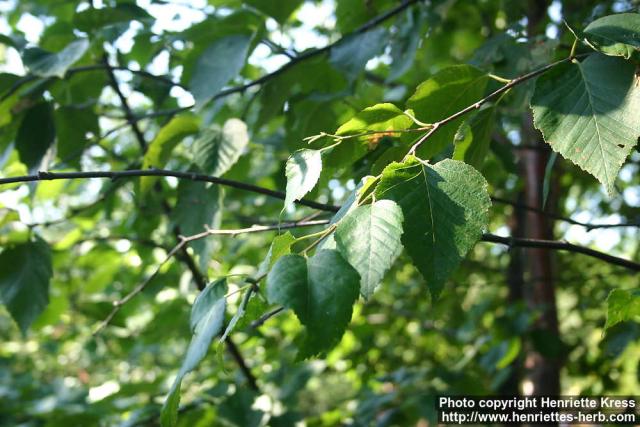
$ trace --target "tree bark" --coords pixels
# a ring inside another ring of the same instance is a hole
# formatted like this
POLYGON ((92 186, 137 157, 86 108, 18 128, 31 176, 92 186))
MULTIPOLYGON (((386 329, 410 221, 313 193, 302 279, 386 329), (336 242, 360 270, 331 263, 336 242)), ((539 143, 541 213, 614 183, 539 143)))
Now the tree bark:
MULTIPOLYGON (((560 395, 560 363, 558 354, 554 354, 555 344, 560 342, 559 337, 552 252, 547 250, 530 248, 525 251, 526 269, 530 278, 524 297, 529 308, 536 318, 534 325, 534 332, 544 339, 528 344, 528 354, 524 357, 528 383, 532 386, 530 392, 534 395, 560 395), (541 340, 545 345, 549 344, 547 351, 540 351, 541 340)), ((542 189, 546 166, 549 156, 549 150, 538 131, 533 128, 531 114, 526 115, 523 125, 523 142, 529 144, 537 144, 545 148, 540 150, 526 150, 521 157, 525 183, 524 192, 526 205, 542 208, 542 189)), ((553 239, 552 223, 547 216, 539 212, 529 211, 525 213, 527 237, 541 239, 553 239)))

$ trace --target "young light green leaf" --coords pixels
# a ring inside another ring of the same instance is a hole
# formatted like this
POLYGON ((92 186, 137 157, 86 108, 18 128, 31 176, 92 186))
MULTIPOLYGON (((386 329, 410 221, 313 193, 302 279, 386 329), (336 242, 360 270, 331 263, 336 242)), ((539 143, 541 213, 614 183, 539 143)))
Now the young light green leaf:
POLYGON ((20 124, 17 134, 15 143, 21 162, 25 164, 30 171, 34 171, 38 169, 47 151, 55 139, 55 127, 52 104, 48 102, 41 102, 30 108, 25 114, 20 124))
POLYGON ((208 103, 232 78, 236 77, 243 68, 251 40, 251 36, 245 34, 243 35, 232 35, 219 38, 206 48, 197 61, 189 85, 190 89, 194 96, 197 105, 201 107, 208 103))
POLYGON ((433 297, 437 297, 441 291, 447 278, 457 267, 466 254, 480 238, 488 222, 488 210, 491 204, 486 182, 482 175, 472 167, 462 162, 446 159, 434 165, 430 165, 414 157, 410 157, 403 163, 392 163, 383 172, 381 180, 376 189, 376 196, 380 199, 388 198, 395 201, 402 209, 404 216, 404 230, 402 241, 417 268, 425 279, 433 297))
POLYGON ((288 159, 286 165, 286 175, 287 179, 285 204, 285 209, 313 189, 319 179, 322 168, 322 163, 321 152, 317 150, 302 149, 295 152, 288 159))
POLYGON ((268 273, 271 268, 280 257, 291 253, 291 247, 296 239, 288 230, 287 232, 275 237, 272 242, 267 255, 260 265, 256 274, 258 277, 268 273))
POLYGON ((610 195, 614 192, 614 184, 618 171, 635 145, 640 135, 640 121, 636 119, 640 114, 640 89, 633 65, 621 59, 598 54, 593 54, 581 63, 576 62, 559 65, 538 78, 534 94, 531 100, 535 126, 540 129, 546 142, 557 152, 597 178, 606 188, 610 195))
POLYGON ((182 381, 185 375, 193 370, 205 356, 214 338, 221 330, 225 316, 227 286, 226 279, 223 278, 211 284, 197 296, 192 309, 190 324, 194 334, 189 345, 185 358, 162 408, 161 417, 161 423, 163 427, 176 426, 178 408, 180 400, 180 390, 182 381))
MULTIPOLYGON (((468 65, 458 65, 445 68, 440 71, 419 85, 414 93, 407 102, 407 108, 413 109, 417 118, 421 121, 427 123, 434 123, 449 116, 481 99, 484 93, 488 79, 487 75, 475 67, 468 65)), ((418 150, 418 157, 425 159, 429 159, 443 150, 447 145, 452 144, 457 130, 464 119, 462 117, 448 123, 437 130, 418 150)))
POLYGON ((475 115, 469 122, 465 122, 459 130, 456 139, 455 147, 453 155, 453 159, 462 161, 479 169, 483 164, 487 154, 488 154, 491 140, 491 135, 495 122, 495 115, 496 111, 495 107, 491 107, 482 110, 475 115), (458 134, 463 138, 458 141, 458 134))
POLYGON ((5 306, 20 328, 24 335, 32 323, 45 308, 49 301, 49 282, 52 275, 52 264, 50 250, 46 242, 39 238, 7 248, 0 253, 0 300, 5 306))
MULTIPOLYGON (((144 156, 143 163, 143 169, 164 167, 176 145, 188 136, 197 133, 199 129, 199 119, 194 114, 184 114, 175 117, 159 130, 144 156)), ((141 177, 141 193, 146 193, 152 186, 156 178, 152 177, 141 177)))
POLYGON ((215 176, 220 176, 227 172, 237 161, 248 144, 249 138, 246 124, 241 120, 233 118, 226 121, 222 129, 215 125, 203 133, 196 141, 194 145, 194 159, 199 168, 208 174, 215 176))
POLYGON ((373 293, 385 274, 402 250, 401 240, 403 216, 401 208, 394 202, 390 200, 380 200, 371 204, 358 207, 341 220, 336 229, 335 236, 338 250, 351 265, 359 272, 361 280, 360 291, 365 298, 369 298, 373 293))
POLYGON ((56 77, 63 78, 68 68, 80 59, 85 53, 89 47, 90 43, 87 39, 80 39, 71 43, 58 53, 52 53, 39 48, 30 48, 25 50, 22 57, 24 65, 34 74, 41 77, 56 77))
POLYGON ((383 137, 391 137, 398 138, 404 135, 399 132, 390 132, 394 130, 406 130, 413 125, 413 121, 392 103, 381 103, 364 109, 338 128, 335 134, 340 136, 363 135, 344 140, 326 155, 325 163, 330 166, 338 168, 347 166, 371 151, 376 149, 383 137), (368 132, 386 132, 383 134, 379 133, 367 135, 368 132))
POLYGON ((338 344, 351 318, 353 305, 358 297, 360 280, 358 272, 335 250, 320 250, 312 257, 308 259, 298 255, 285 255, 278 260, 267 277, 267 295, 270 303, 278 303, 293 310, 300 321, 306 327, 306 333, 300 348, 299 357, 305 358, 325 353, 338 344))
POLYGON ((640 51, 640 14, 636 13, 623 13, 606 16, 598 19, 590 23, 584 30, 584 35, 585 41, 599 51, 608 55, 617 56, 621 56, 628 59, 640 51))
POLYGON ((330 57, 330 61, 337 69, 341 70, 351 79, 353 79, 363 72, 368 61, 375 56, 381 53, 384 46, 387 35, 387 30, 378 26, 377 28, 361 33, 350 36, 341 43, 331 49, 330 57))
MULTIPOLYGON (((172 212, 172 219, 179 228, 182 235, 187 236, 203 232, 208 228, 214 229, 219 228, 220 224, 223 202, 223 192, 220 186, 186 180, 181 180, 178 186, 178 197, 175 208, 172 212)), ((200 266, 206 268, 215 244, 215 240, 211 238, 194 240, 190 245, 197 255, 200 266)))
POLYGON ((605 330, 621 322, 633 320, 639 316, 640 316, 640 290, 628 290, 616 289, 611 291, 607 299, 607 317, 605 326, 605 330))

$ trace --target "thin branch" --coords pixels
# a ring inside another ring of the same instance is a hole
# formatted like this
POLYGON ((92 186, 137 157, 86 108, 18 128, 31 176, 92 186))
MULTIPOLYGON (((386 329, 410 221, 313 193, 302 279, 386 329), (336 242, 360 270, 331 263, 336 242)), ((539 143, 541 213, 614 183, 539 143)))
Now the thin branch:
POLYGON ((237 363, 248 382, 250 388, 257 392, 261 392, 257 384, 257 380, 246 363, 246 362, 239 349, 230 336, 225 337, 225 342, 228 350, 231 355, 237 363))
POLYGON ((300 222, 277 224, 269 226, 256 226, 242 229, 228 230, 217 230, 211 229, 204 232, 189 236, 180 236, 177 244, 170 250, 162 261, 157 265, 152 274, 135 287, 132 291, 119 300, 113 302, 114 307, 111 312, 99 326, 94 333, 94 335, 98 333, 110 323, 121 307, 143 291, 158 274, 163 266, 168 262, 190 242, 214 235, 229 235, 234 236, 242 234, 290 229, 329 224, 329 220, 316 220, 314 221, 300 222))
MULTIPOLYGON (((112 66, 104 64, 93 64, 91 65, 81 66, 68 69, 63 78, 66 79, 76 74, 85 72, 100 71, 109 68, 118 71, 126 71, 148 79, 155 80, 167 85, 179 87, 185 90, 189 89, 177 81, 176 82, 167 77, 154 74, 144 70, 136 70, 123 66, 112 66)), ((42 78, 42 77, 30 74, 24 76, 16 81, 11 87, 4 92, 0 98, 0 102, 5 100, 17 92, 22 87, 27 84, 42 78)), ((56 80, 55 76, 48 78, 44 78, 44 80, 56 80)))
MULTIPOLYGON (((352 32, 346 35, 334 42, 320 48, 301 53, 279 68, 272 72, 244 84, 228 88, 217 93, 211 100, 215 100, 226 97, 232 94, 245 92, 246 90, 255 86, 259 86, 269 81, 282 74, 297 64, 304 61, 318 56, 328 52, 335 47, 341 44, 350 37, 361 34, 374 28, 391 18, 399 14, 408 8, 423 0, 405 0, 401 4, 374 18, 352 32)), ((158 111, 140 115, 135 118, 139 120, 161 116, 173 115, 185 111, 192 109, 196 105, 191 105, 170 110, 158 111)))
POLYGON ((611 255, 593 249, 563 241, 544 240, 540 239, 521 238, 505 237, 492 234, 484 234, 481 240, 485 242, 495 243, 505 245, 509 247, 521 247, 538 248, 552 250, 558 250, 579 253, 607 262, 607 263, 623 267, 633 271, 640 271, 640 263, 611 255))
POLYGON ((640 222, 615 223, 607 224, 597 224, 587 223, 575 220, 569 217, 565 217, 552 212, 549 212, 545 210, 500 197, 492 196, 491 199, 494 203, 506 204, 515 207, 521 208, 525 210, 541 214, 555 220, 566 222, 573 225, 584 227, 589 231, 596 229, 607 228, 638 227, 640 227, 640 222))
POLYGON ((143 134, 139 127, 132 110, 126 98, 120 88, 114 73, 114 69, 109 64, 107 55, 105 54, 103 61, 110 81, 110 85, 116 93, 120 101, 126 119, 133 131, 143 153, 147 150, 147 144, 143 134))
POLYGON ((307 227, 329 224, 330 220, 314 220, 310 221, 305 221, 289 223, 266 225, 256 225, 248 228, 236 229, 209 229, 194 235, 182 237, 183 240, 189 242, 201 239, 209 236, 218 235, 228 235, 234 237, 241 234, 270 231, 277 231, 287 229, 307 227))
POLYGON ((250 326, 253 330, 261 326, 267 321, 280 313, 285 310, 285 308, 281 306, 274 309, 262 315, 262 316, 251 323, 250 326))
MULTIPOLYGON (((51 172, 41 171, 36 174, 4 178, 0 178, 0 185, 25 182, 52 180, 71 179, 106 178, 114 180, 124 178, 151 176, 166 177, 174 177, 180 179, 187 179, 195 181, 208 182, 215 184, 252 192, 283 200, 287 194, 281 191, 273 190, 251 184, 245 183, 224 178, 189 172, 174 171, 162 169, 149 169, 145 170, 135 169, 115 171, 57 172, 51 172)), ((296 204, 328 212, 337 212, 340 207, 303 199, 295 201, 296 204)))
POLYGON ((556 66, 566 62, 573 61, 576 57, 567 57, 542 67, 536 70, 513 79, 503 86, 495 90, 480 100, 449 116, 437 122, 432 124, 432 128, 410 148, 409 153, 414 155, 419 146, 441 127, 450 122, 455 120, 464 115, 474 110, 478 109, 484 104, 497 96, 506 92, 512 88, 520 84, 538 76, 556 66))

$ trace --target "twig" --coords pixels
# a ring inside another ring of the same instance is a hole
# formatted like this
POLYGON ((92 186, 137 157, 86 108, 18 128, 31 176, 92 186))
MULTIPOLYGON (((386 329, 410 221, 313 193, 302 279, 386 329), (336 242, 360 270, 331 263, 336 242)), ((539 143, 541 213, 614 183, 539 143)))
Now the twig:
MULTIPOLYGON (((224 178, 189 172, 174 171, 162 169, 149 169, 145 170, 135 169, 115 171, 57 172, 51 172, 41 171, 36 174, 4 178, 0 178, 0 185, 24 182, 67 179, 109 178, 113 180, 125 178, 149 176, 174 177, 180 179, 189 179, 195 181, 209 182, 215 184, 252 192, 283 200, 287 197, 284 192, 265 188, 251 184, 245 183, 224 178)), ((337 212, 340 207, 302 199, 295 202, 296 204, 328 212, 337 212)))
POLYGON ((422 143, 426 140, 441 127, 446 124, 457 119, 462 116, 474 110, 478 109, 484 104, 495 97, 526 81, 538 76, 560 64, 574 60, 576 57, 571 56, 546 65, 531 72, 515 78, 508 83, 492 92, 480 100, 449 116, 433 124, 432 128, 412 146, 408 152, 409 155, 413 155, 422 143))
POLYGON ((586 223, 579 221, 550 212, 546 211, 542 209, 499 197, 493 196, 490 199, 495 203, 504 204, 524 209, 525 210, 538 213, 546 216, 555 220, 566 222, 573 225, 584 227, 589 231, 594 229, 607 228, 632 227, 640 227, 640 222, 615 223, 609 224, 598 224, 586 223))
MULTIPOLYGON (((102 64, 93 64, 84 66, 74 67, 67 70, 63 79, 65 79, 79 73, 103 70, 107 68, 118 71, 126 71, 143 77, 149 79, 155 80, 167 85, 179 87, 185 90, 189 90, 185 86, 166 77, 153 74, 144 70, 136 70, 123 66, 113 66, 102 64)), ((0 98, 0 102, 4 101, 18 91, 22 87, 27 84, 42 78, 31 74, 23 77, 18 80, 8 89, 4 92, 0 98)), ((56 78, 46 78, 49 80, 53 80, 56 78)))
MULTIPOLYGON (((423 0, 406 0, 397 6, 367 22, 357 29, 334 42, 320 48, 302 53, 296 56, 278 69, 254 80, 241 85, 222 90, 211 99, 214 100, 219 99, 237 93, 241 93, 252 87, 261 85, 269 81, 282 74, 300 62, 307 60, 328 52, 335 47, 341 44, 347 39, 355 35, 363 33, 372 29, 391 18, 399 14, 414 4, 418 3, 423 0)), ((135 118, 138 120, 168 115, 172 115, 192 109, 196 105, 190 105, 184 107, 168 110, 152 112, 147 114, 139 115, 135 118)))
POLYGON ((105 54, 103 60, 110 81, 110 85, 116 93, 120 101, 126 119, 134 133, 143 153, 147 150, 147 145, 143 133, 139 127, 132 110, 126 98, 120 88, 115 75, 114 70, 109 64, 107 55, 105 54))
POLYGON ((492 234, 483 234, 481 241, 502 244, 511 247, 524 247, 545 249, 566 251, 583 254, 606 262, 610 264, 617 265, 633 271, 640 271, 640 264, 633 261, 607 254, 593 249, 563 241, 544 240, 540 239, 522 238, 505 237, 492 234))
POLYGON ((283 307, 279 307, 275 309, 264 314, 259 318, 252 322, 250 325, 251 328, 255 329, 263 325, 266 321, 284 311, 286 309, 283 307))
MULTIPOLYGON (((99 326, 94 333, 94 335, 98 333, 110 323, 122 306, 142 292, 157 275, 164 265, 190 242, 214 235, 228 235, 235 236, 235 235, 297 228, 314 226, 327 224, 329 220, 314 220, 316 221, 299 222, 280 224, 276 224, 269 226, 256 226, 242 229, 228 230, 215 230, 211 229, 191 236, 180 236, 177 244, 172 248, 161 262, 148 277, 139 284, 129 293, 119 300, 113 302, 114 307, 111 312, 99 326)), ((197 286, 203 290, 204 286, 197 286)))

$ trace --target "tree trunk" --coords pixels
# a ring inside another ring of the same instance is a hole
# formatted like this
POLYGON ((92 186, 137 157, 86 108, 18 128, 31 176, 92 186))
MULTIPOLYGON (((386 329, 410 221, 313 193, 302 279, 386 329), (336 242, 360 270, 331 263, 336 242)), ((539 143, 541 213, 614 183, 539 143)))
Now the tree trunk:
MULTIPOLYGON (((560 364, 556 344, 560 342, 558 327, 552 252, 544 249, 527 249, 526 254, 526 267, 530 280, 524 296, 528 306, 532 313, 537 316, 534 326, 534 332, 540 339, 528 344, 528 353, 525 357, 525 366, 531 395, 560 395, 560 364), (540 351, 543 343, 546 351, 540 351)), ((539 150, 525 150, 521 157, 525 184, 525 204, 542 209, 542 189, 546 165, 549 157, 549 150, 538 131, 533 128, 531 116, 529 113, 523 122, 523 143, 540 146, 539 150)), ((531 238, 553 240, 552 222, 542 212, 526 211, 526 235, 531 238)))

